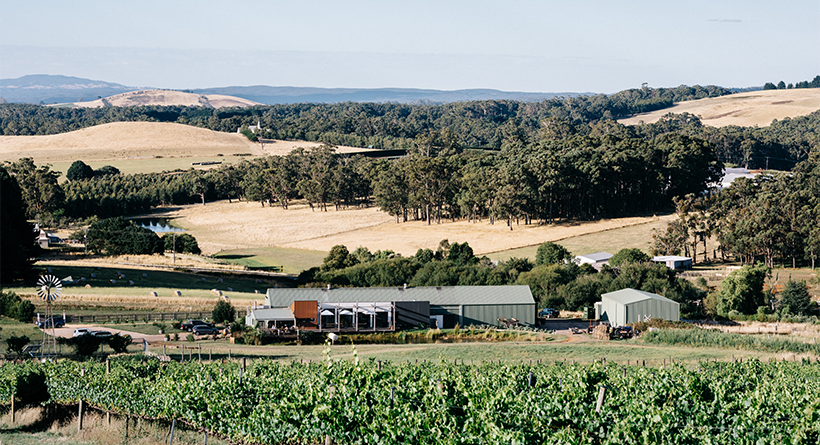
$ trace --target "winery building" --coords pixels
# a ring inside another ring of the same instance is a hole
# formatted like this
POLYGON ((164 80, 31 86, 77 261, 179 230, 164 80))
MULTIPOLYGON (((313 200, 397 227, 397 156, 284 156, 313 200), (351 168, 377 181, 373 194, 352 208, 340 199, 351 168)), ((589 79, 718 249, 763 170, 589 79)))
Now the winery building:
POLYGON ((528 286, 468 286, 404 287, 345 288, 272 288, 267 291, 263 307, 249 308, 246 317, 246 325, 266 329, 295 327, 326 332, 350 331, 363 332, 390 331, 428 326, 451 329, 455 326, 482 325, 504 326, 510 323, 526 326, 533 326, 535 322, 536 304, 528 286))
POLYGON ((662 319, 676 321, 680 321, 680 304, 674 301, 657 294, 627 288, 617 291, 603 294, 601 302, 596 303, 596 319, 608 322, 613 326, 621 326, 649 319, 662 319))

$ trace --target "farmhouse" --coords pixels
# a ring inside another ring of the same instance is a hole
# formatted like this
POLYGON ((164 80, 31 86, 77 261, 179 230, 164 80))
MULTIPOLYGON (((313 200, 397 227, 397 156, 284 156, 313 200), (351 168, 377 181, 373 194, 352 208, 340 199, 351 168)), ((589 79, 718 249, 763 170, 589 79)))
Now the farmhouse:
POLYGON ((602 265, 607 264, 609 260, 613 255, 609 253, 603 252, 591 253, 593 254, 575 256, 574 260, 578 265, 587 264, 593 265, 591 266, 600 271, 602 265))
POLYGON ((676 256, 656 256, 651 259, 651 261, 659 263, 664 263, 669 268, 674 270, 681 269, 692 269, 692 258, 688 257, 676 256))
POLYGON ((662 319, 676 321, 680 321, 680 304, 657 294, 627 288, 617 291, 603 294, 601 302, 596 303, 596 317, 601 321, 607 321, 613 326, 621 326, 631 323, 648 319, 662 319))
POLYGON ((249 308, 246 317, 246 325, 267 329, 294 327, 324 332, 355 331, 368 332, 401 330, 426 325, 442 328, 451 328, 457 325, 506 325, 512 322, 521 325, 532 326, 535 322, 536 305, 528 286, 448 286, 442 287, 310 288, 268 288, 263 308, 249 308))

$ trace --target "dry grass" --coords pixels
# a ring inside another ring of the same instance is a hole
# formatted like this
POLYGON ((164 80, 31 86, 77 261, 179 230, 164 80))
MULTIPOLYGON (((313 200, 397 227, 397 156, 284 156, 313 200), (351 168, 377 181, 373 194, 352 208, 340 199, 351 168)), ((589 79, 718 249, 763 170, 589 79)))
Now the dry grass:
POLYGON ((117 106, 121 107, 132 106, 147 106, 151 105, 168 106, 210 106, 214 108, 229 107, 247 107, 261 104, 250 100, 233 96, 221 95, 204 95, 168 90, 141 90, 129 92, 91 101, 73 103, 72 106, 83 108, 100 108, 108 106, 117 106))
MULTIPOLYGON (((139 122, 114 122, 61 134, 42 136, 0 136, 0 161, 13 161, 25 157, 33 158, 36 164, 53 164, 56 170, 64 172, 73 161, 81 160, 96 168, 103 165, 113 165, 128 173, 149 173, 181 168, 186 169, 191 168, 191 161, 218 160, 228 163, 235 163, 249 155, 253 157, 288 154, 296 148, 309 148, 322 145, 317 142, 275 140, 263 143, 250 142, 243 134, 218 132, 197 127, 173 123, 139 122)), ((336 152, 343 153, 368 150, 354 147, 339 146, 336 152)))
MULTIPOLYGON (((21 443, 45 445, 67 444, 121 445, 125 443, 135 445, 162 445, 168 443, 170 428, 168 423, 115 415, 107 417, 105 413, 91 409, 87 410, 83 417, 83 429, 78 432, 76 414, 73 407, 69 414, 62 410, 59 415, 64 417, 52 419, 43 419, 47 412, 44 408, 25 408, 16 412, 15 424, 11 424, 9 414, 0 419, 5 425, 20 429, 21 433, 0 435, 0 445, 21 443), (30 431, 33 427, 34 430, 44 429, 43 431, 30 431)), ((173 444, 190 445, 203 443, 204 437, 202 433, 186 429, 183 424, 177 423, 174 433, 173 444)), ((209 435, 208 444, 219 445, 227 443, 220 439, 209 435)))
POLYGON ((540 244, 544 242, 656 221, 666 217, 634 217, 579 223, 569 222, 550 225, 513 225, 512 230, 503 222, 490 225, 487 220, 475 223, 466 221, 444 222, 428 226, 422 221, 395 224, 395 218, 375 208, 313 211, 306 205, 292 205, 287 211, 277 207, 263 207, 258 203, 220 201, 203 206, 199 205, 184 206, 162 215, 176 218, 175 223, 189 231, 197 240, 204 253, 209 254, 224 250, 273 246, 328 252, 333 245, 344 244, 351 250, 363 245, 371 250, 392 250, 406 256, 412 255, 420 248, 436 248, 443 238, 453 242, 468 242, 477 255, 540 244))
POLYGON ((703 124, 716 127, 721 127, 730 125, 747 126, 767 126, 775 119, 781 120, 788 117, 792 118, 807 115, 820 109, 820 89, 793 89, 789 90, 769 90, 741 93, 714 98, 709 98, 679 103, 672 107, 623 119, 618 122, 627 125, 632 125, 642 123, 652 123, 669 113, 679 114, 686 112, 699 116, 703 124))

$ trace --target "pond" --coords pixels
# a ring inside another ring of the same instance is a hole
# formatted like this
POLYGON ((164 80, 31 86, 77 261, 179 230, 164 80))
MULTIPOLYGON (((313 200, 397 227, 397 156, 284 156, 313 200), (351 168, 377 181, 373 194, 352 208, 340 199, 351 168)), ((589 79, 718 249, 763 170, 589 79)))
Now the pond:
POLYGON ((183 232, 183 229, 171 225, 172 218, 161 218, 135 218, 131 220, 139 227, 146 228, 156 233, 173 232, 183 232))

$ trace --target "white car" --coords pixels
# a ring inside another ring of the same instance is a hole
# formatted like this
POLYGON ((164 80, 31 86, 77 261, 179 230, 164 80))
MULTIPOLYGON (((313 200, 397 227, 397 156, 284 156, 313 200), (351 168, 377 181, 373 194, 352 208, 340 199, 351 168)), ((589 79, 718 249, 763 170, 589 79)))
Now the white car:
POLYGON ((74 330, 73 337, 80 337, 87 334, 91 334, 93 332, 91 329, 85 328, 79 328, 74 330))

